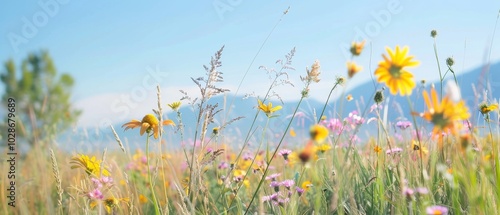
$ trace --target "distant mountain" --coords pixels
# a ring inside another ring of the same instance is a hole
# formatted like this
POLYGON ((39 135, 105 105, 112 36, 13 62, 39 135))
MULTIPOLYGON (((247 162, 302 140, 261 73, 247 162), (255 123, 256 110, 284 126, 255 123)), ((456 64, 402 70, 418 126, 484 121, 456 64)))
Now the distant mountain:
MULTIPOLYGON (((219 96, 211 99, 210 104, 218 104, 223 110, 215 118, 215 123, 208 126, 207 136, 210 136, 212 129, 217 126, 222 126, 226 122, 238 117, 245 117, 228 125, 222 132, 231 138, 230 144, 241 147, 242 141, 248 132, 253 133, 252 137, 260 137, 261 132, 267 118, 262 112, 256 120, 256 125, 251 132, 250 127, 257 111, 257 102, 256 98, 243 99, 243 97, 227 98, 219 96)), ((473 90, 473 85, 478 93, 482 94, 483 90, 488 88, 488 82, 494 97, 498 97, 500 89, 500 76, 494 74, 500 74, 500 62, 490 66, 489 71, 484 66, 456 76, 461 88, 462 96, 466 101, 470 111, 473 115, 472 120, 477 118, 478 99, 473 90)), ((346 117, 351 112, 355 110, 367 119, 376 116, 369 112, 370 106, 374 104, 373 99, 375 91, 381 89, 383 85, 369 81, 347 92, 336 100, 331 99, 324 114, 329 118, 341 116, 346 117), (353 101, 347 101, 344 97, 350 93, 353 97, 353 101)), ((98 149, 102 150, 105 146, 109 149, 118 149, 118 146, 110 129, 94 129, 88 130, 78 129, 61 136, 57 141, 63 143, 71 142, 74 144, 59 144, 64 148, 80 152, 91 151, 98 149)), ((301 105, 294 121, 291 126, 306 136, 308 131, 303 129, 315 123, 313 116, 319 116, 325 102, 306 98, 301 105)), ((286 127, 298 101, 287 101, 283 104, 276 100, 272 100, 273 105, 283 105, 283 109, 278 112, 279 117, 271 119, 268 130, 268 137, 277 141, 286 127)), ((394 121, 411 116, 407 98, 390 94, 387 88, 384 93, 388 110, 388 121, 394 121)), ((196 108, 189 106, 184 106, 179 110, 182 114, 182 121, 185 127, 185 142, 191 145, 196 127, 196 108)), ((114 126, 120 138, 134 149, 138 147, 143 148, 145 137, 139 135, 139 128, 124 132, 121 126, 125 121, 112 126, 114 126)), ((422 86, 417 79, 417 86, 410 98, 417 113, 425 110, 422 94, 422 86)), ((181 143, 180 133, 173 133, 175 128, 165 127, 166 133, 165 140, 170 148, 178 148, 181 143)), ((164 116, 178 123, 176 113, 170 112, 164 116)), ((361 129, 359 133, 361 137, 371 131, 361 129)), ((453 80, 453 76, 449 73, 446 80, 453 80)), ((436 81, 434 84, 439 91, 440 83, 436 81)), ((425 83, 426 90, 433 83, 425 83)), ((256 139, 251 139, 250 144, 255 145, 256 139)), ((366 129, 370 126, 361 126, 366 129)))

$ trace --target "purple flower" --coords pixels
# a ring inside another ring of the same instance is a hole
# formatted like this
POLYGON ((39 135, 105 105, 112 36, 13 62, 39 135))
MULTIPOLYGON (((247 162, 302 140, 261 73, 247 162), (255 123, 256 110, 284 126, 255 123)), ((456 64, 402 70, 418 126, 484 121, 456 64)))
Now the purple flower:
POLYGON ((415 190, 418 194, 423 195, 428 194, 429 192, 427 188, 423 187, 418 187, 416 188, 415 189, 415 190))
POLYGON ((278 173, 274 173, 276 174, 272 174, 266 177, 265 179, 267 180, 271 180, 275 181, 277 177, 278 177, 282 174, 278 173))
POLYGON ((296 183, 292 180, 285 180, 281 182, 281 185, 285 186, 288 190, 289 189, 296 183))
POLYGON ((301 196, 303 193, 304 191, 305 190, 299 187, 297 185, 296 188, 295 188, 299 196, 301 196))
POLYGON ((447 208, 443 206, 438 205, 434 205, 426 208, 426 213, 429 215, 446 215, 448 212, 448 208, 447 208))
POLYGON ((406 187, 404 187, 402 191, 403 192, 403 196, 404 195, 408 198, 412 198, 415 192, 413 189, 406 187))
POLYGON ((403 151, 401 148, 399 148, 395 147, 397 148, 388 149, 386 152, 386 154, 390 155, 391 154, 395 153, 399 153, 403 151))
POLYGON ((91 178, 91 180, 94 185, 94 187, 98 188, 97 189, 102 187, 102 185, 101 181, 95 178, 91 178))
POLYGON ((278 199, 278 193, 274 193, 268 196, 263 196, 262 199, 263 202, 272 201, 277 201, 278 199))
POLYGON ((289 156, 292 152, 292 151, 287 149, 283 149, 279 151, 278 154, 282 156, 283 156, 284 160, 288 160, 288 154, 289 156))
POLYGON ((218 165, 218 169, 225 169, 229 167, 229 164, 226 162, 222 162, 218 165))
POLYGON ((93 190, 87 194, 90 199, 95 199, 102 200, 104 197, 101 191, 97 188, 93 190))
POLYGON ((407 121, 398 121, 396 124, 396 126, 403 130, 404 130, 409 127, 411 126, 411 122, 407 121))

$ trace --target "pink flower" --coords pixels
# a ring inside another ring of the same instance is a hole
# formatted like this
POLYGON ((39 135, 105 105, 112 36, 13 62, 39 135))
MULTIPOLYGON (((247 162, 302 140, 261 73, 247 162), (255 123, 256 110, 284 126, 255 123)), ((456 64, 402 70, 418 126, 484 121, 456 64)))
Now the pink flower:
POLYGON ((90 199, 95 199, 102 200, 104 197, 101 191, 97 188, 93 190, 87 194, 90 199))

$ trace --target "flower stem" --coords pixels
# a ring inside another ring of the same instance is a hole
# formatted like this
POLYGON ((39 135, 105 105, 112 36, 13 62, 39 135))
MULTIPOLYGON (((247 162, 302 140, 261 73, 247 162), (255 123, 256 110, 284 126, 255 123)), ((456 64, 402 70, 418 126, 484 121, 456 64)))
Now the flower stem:
POLYGON ((440 95, 441 99, 443 95, 443 84, 444 76, 442 74, 441 70, 438 56, 437 49, 436 39, 434 37, 434 52, 436 59, 438 67, 438 69, 440 77, 440 95))
MULTIPOLYGON (((247 207, 245 214, 248 214, 250 208, 258 192, 264 181, 270 165, 281 145, 290 127, 303 99, 304 99, 304 96, 302 96, 298 103, 292 116, 280 140, 270 159, 267 163, 265 170, 253 195, 250 202, 247 207)), ((303 89, 308 89, 309 84, 307 84, 307 86, 303 89)))
POLYGON ((155 214, 159 215, 160 213, 161 215, 160 211, 156 197, 154 189, 154 183, 152 182, 152 178, 150 170, 150 164, 149 147, 149 132, 146 138, 146 156, 147 160, 148 178, 150 186, 150 190, 151 192, 155 210, 155 214))
POLYGON ((317 123, 319 124, 323 115, 327 105, 331 96, 331 95, 335 89, 337 87, 338 83, 335 83, 335 84, 332 88, 329 94, 322 110, 321 114, 319 116, 318 121, 317 123))

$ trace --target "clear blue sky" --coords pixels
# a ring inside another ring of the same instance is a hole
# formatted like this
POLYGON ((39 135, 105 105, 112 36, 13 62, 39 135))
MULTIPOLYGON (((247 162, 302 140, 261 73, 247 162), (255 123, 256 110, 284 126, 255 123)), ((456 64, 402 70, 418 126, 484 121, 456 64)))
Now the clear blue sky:
POLYGON ((268 86, 267 75, 257 67, 261 65, 273 67, 276 60, 282 58, 294 46, 297 50, 293 65, 297 70, 289 74, 296 87, 292 90, 287 89, 282 92, 285 99, 298 99, 301 85, 298 76, 305 74, 305 68, 318 59, 322 66, 322 81, 311 89, 311 97, 324 101, 336 75, 345 75, 346 57, 344 47, 354 40, 366 37, 369 43, 364 53, 355 61, 365 68, 348 86, 352 87, 369 80, 386 46, 408 45, 413 56, 422 62, 420 66, 413 69, 416 79, 436 80, 438 76, 430 32, 433 28, 438 30, 438 46, 441 63, 450 55, 455 58, 457 72, 466 71, 486 63, 488 50, 493 41, 491 62, 500 61, 500 31, 493 37, 494 26, 500 9, 500 1, 412 1, 408 0, 368 1, 263 1, 237 0, 193 1, 163 1, 145 2, 111 1, 41 0, 37 1, 5 1, 0 10, 0 59, 4 61, 12 57, 18 65, 30 52, 48 48, 60 72, 69 72, 76 80, 73 101, 86 112, 81 125, 88 125, 106 116, 117 115, 118 121, 130 118, 138 118, 155 106, 155 90, 147 88, 156 81, 150 79, 152 69, 162 74, 155 80, 162 86, 164 101, 168 102, 180 99, 179 89, 196 92, 190 78, 204 75, 203 64, 208 64, 211 57, 222 45, 226 46, 222 58, 225 81, 223 85, 234 91, 258 49, 286 9, 290 6, 289 12, 277 26, 256 60, 243 84, 240 95, 254 91, 259 94, 268 86), (124 112, 123 105, 127 96, 132 98, 124 112), (33 25, 37 32, 29 31, 29 25, 33 25), (142 96, 141 92, 147 92, 148 96, 142 96))

